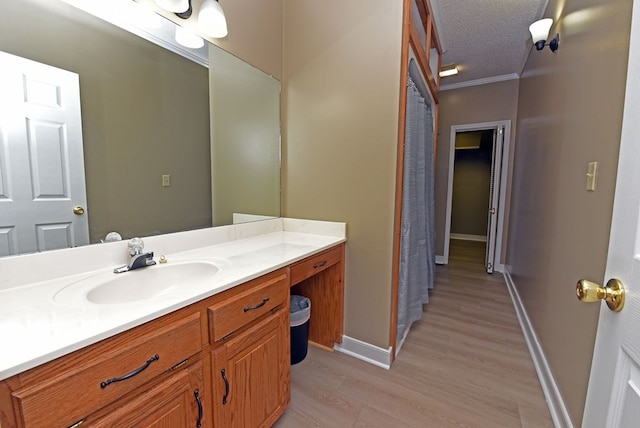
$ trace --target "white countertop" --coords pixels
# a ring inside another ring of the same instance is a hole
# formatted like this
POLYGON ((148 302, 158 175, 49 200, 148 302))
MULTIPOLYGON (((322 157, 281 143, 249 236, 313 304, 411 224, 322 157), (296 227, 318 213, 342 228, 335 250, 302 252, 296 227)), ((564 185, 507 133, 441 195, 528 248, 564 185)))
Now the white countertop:
MULTIPOLYGON (((97 304, 87 301, 83 296, 81 284, 99 276, 111 275, 114 267, 121 263, 112 263, 83 271, 75 265, 85 262, 99 247, 102 255, 105 246, 97 245, 82 249, 61 250, 52 255, 45 253, 0 260, 0 275, 5 274, 5 286, 0 288, 0 342, 3 350, 0 354, 0 380, 4 379, 124 331, 302 259, 336 245, 346 240, 346 226, 342 223, 318 222, 290 219, 273 219, 262 224, 227 226, 145 239, 146 251, 155 251, 155 259, 164 254, 169 264, 185 261, 210 261, 220 269, 205 286, 173 290, 160 297, 119 304, 97 304), (27 266, 32 272, 28 277, 39 278, 33 271, 57 271, 58 275, 43 275, 47 279, 21 284, 16 270, 27 266), (68 275, 60 274, 68 262, 72 267, 68 275), (166 249, 182 249, 171 253, 166 249), (185 236, 190 243, 185 245, 185 236)), ((111 246, 111 251, 117 251, 119 261, 124 250, 126 259, 126 243, 122 242, 111 246)), ((135 275, 135 271, 118 275, 135 275)))

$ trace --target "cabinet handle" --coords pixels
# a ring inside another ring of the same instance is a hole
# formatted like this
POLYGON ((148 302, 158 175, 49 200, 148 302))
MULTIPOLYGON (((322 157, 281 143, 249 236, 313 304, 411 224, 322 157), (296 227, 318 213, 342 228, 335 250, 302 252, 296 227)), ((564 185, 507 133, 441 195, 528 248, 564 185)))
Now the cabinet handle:
POLYGON ((270 299, 269 297, 265 297, 262 301, 262 302, 256 305, 252 306, 245 307, 244 310, 245 313, 251 310, 254 310, 259 308, 265 305, 270 299))
POLYGON ((314 265, 313 268, 315 269, 325 266, 327 264, 327 260, 325 260, 322 262, 314 265))
POLYGON ((224 381, 225 385, 225 393, 222 400, 222 404, 224 405, 227 403, 227 399, 229 394, 229 382, 226 376, 226 374, 225 369, 222 369, 221 372, 221 376, 224 381))
POLYGON ((201 400, 199 395, 199 391, 197 388, 194 392, 195 399, 198 407, 198 417, 196 425, 196 428, 201 428, 201 423, 203 415, 203 409, 201 400))
POLYGON ((100 387, 104 389, 105 388, 112 383, 126 380, 137 375, 143 371, 153 362, 159 360, 159 355, 157 354, 147 360, 145 364, 131 372, 120 377, 112 378, 107 380, 100 383, 100 387))

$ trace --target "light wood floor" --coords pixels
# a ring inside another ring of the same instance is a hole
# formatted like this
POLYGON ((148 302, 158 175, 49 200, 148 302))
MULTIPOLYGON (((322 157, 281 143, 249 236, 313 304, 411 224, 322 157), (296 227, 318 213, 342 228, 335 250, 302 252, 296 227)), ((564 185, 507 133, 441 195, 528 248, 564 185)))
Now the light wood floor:
POLYGON ((414 324, 397 359, 389 371, 337 352, 333 353, 310 347, 307 359, 292 367, 292 399, 287 411, 276 424, 275 428, 328 427, 501 427, 536 428, 553 427, 547 406, 501 273, 487 274, 483 270, 484 244, 453 240, 451 246, 449 266, 437 266, 436 284, 422 319, 414 324))

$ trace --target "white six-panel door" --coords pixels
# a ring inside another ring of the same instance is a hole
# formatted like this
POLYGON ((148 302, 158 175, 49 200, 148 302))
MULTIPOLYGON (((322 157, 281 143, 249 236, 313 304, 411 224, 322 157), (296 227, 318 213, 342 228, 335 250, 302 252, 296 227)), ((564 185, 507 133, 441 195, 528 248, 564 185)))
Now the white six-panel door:
POLYGON ((604 282, 612 278, 620 279, 626 288, 626 304, 619 313, 611 312, 602 302, 587 398, 583 420, 583 428, 619 427, 624 428, 640 427, 640 192, 640 2, 634 2, 630 51, 620 153, 613 215, 606 271, 604 282))
POLYGON ((84 169, 82 131, 79 86, 79 76, 74 73, 5 53, 0 51, 0 256, 10 255, 83 245, 89 242, 84 169), (74 214, 75 207, 82 207, 84 214, 74 214))

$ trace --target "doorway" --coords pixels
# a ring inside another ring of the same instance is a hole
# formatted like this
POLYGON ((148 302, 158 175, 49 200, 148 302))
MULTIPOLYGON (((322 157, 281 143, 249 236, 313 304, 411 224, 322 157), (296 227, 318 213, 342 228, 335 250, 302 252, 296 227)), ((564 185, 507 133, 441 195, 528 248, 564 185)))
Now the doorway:
POLYGON ((450 243, 451 238, 486 242, 485 255, 485 270, 490 274, 495 270, 502 272, 504 267, 501 262, 504 216, 506 201, 507 168, 510 134, 510 120, 477 124, 457 125, 451 128, 446 220, 444 253, 439 263, 448 264, 450 243))

